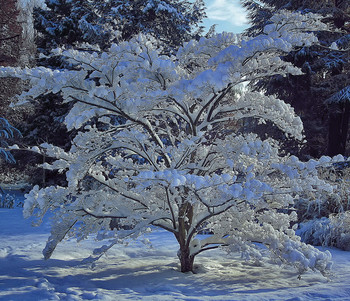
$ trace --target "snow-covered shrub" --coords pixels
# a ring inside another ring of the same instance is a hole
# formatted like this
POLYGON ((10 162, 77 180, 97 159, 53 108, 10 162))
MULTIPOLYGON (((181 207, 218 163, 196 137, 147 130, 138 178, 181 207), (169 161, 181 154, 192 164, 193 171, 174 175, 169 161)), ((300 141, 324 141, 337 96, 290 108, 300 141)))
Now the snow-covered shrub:
POLYGON ((332 232, 332 240, 336 241, 335 242, 334 245, 338 248, 345 250, 350 251, 350 211, 346 211, 348 212, 337 213, 339 214, 334 214, 330 216, 332 232))
POLYGON ((318 246, 331 246, 336 247, 340 249, 350 251, 350 211, 349 211, 336 214, 332 214, 329 218, 323 217, 319 219, 311 220, 300 224, 300 228, 297 232, 301 237, 302 241, 318 246))
MULTIPOLYGON (((202 252, 223 246, 230 251, 240 251, 245 258, 261 258, 264 252, 256 243, 264 244, 273 256, 296 267, 300 273, 310 269, 326 274, 330 267, 330 255, 302 242, 291 227, 297 216, 293 208, 294 200, 318 198, 333 191, 333 187, 319 177, 317 169, 324 162, 313 160, 302 162, 294 156, 280 154, 278 142, 272 139, 261 140, 257 135, 237 132, 230 124, 248 117, 271 122, 291 138, 302 140, 302 123, 290 106, 273 96, 267 97, 260 93, 246 91, 234 98, 228 99, 232 90, 243 82, 275 74, 300 74, 300 70, 280 59, 280 55, 297 47, 318 42, 311 30, 327 29, 315 15, 305 15, 283 12, 274 16, 262 35, 252 38, 226 33, 185 44, 175 56, 168 56, 155 46, 158 42, 141 35, 127 42, 112 46, 107 52, 85 52, 74 50, 64 51, 63 55, 76 66, 76 70, 53 70, 42 67, 32 69, 0 68, 0 76, 16 76, 31 82, 32 88, 18 98, 23 101, 48 93, 61 93, 65 102, 71 102, 73 106, 65 120, 67 128, 79 130, 69 151, 46 143, 31 149, 57 159, 51 164, 44 164, 45 168, 65 172, 67 186, 35 187, 27 194, 24 209, 25 216, 36 215, 41 219, 46 212, 52 211, 55 217, 51 234, 44 251, 45 258, 50 257, 57 244, 67 236, 74 236, 80 241, 95 232, 98 239, 106 239, 110 242, 95 253, 97 257, 114 245, 126 239, 133 239, 155 227, 159 227, 173 233, 179 244, 178 254, 182 272, 193 271, 194 258, 202 252), (110 230, 110 222, 116 219, 121 220, 119 229, 110 230), (211 233, 204 238, 198 235, 204 226, 211 233), (124 119, 124 123, 115 123, 116 118, 124 119), (86 186, 87 180, 95 182, 86 186)), ((329 158, 328 165, 335 161, 329 158)))
POLYGON ((12 192, 8 193, 0 187, 0 208, 6 208, 10 209, 17 207, 23 207, 24 204, 23 199, 21 196, 16 195, 12 192))
POLYGON ((333 244, 331 232, 332 232, 331 227, 331 222, 329 218, 323 217, 322 218, 310 220, 299 224, 299 228, 296 232, 301 238, 302 241, 306 243, 311 244, 315 246, 332 246, 333 244))
POLYGON ((342 156, 338 154, 337 158, 338 162, 330 165, 328 163, 330 159, 329 157, 323 157, 319 160, 327 162, 326 166, 318 168, 318 173, 320 177, 333 185, 335 189, 331 195, 326 195, 319 199, 314 197, 312 201, 300 199, 296 202, 295 206, 298 212, 298 221, 303 222, 324 217, 328 217, 332 214, 341 213, 350 210, 350 170, 348 161, 342 156))
POLYGON ((339 163, 332 164, 326 168, 319 168, 318 172, 321 178, 333 184, 335 190, 332 194, 323 196, 322 198, 309 201, 299 199, 296 203, 296 208, 299 214, 298 219, 300 224, 299 231, 302 241, 315 245, 332 246, 347 250, 350 250, 350 238, 349 234, 350 216, 350 170, 348 164, 343 157, 338 156, 339 163))
POLYGON ((4 193, 4 192, 0 187, 0 208, 14 208, 15 202, 14 203, 14 198, 8 194, 4 193))
POLYGON ((22 199, 23 198, 16 198, 13 193, 8 193, 3 190, 1 186, 0 188, 0 208, 8 208, 23 207, 24 203, 22 199))
POLYGON ((325 179, 329 182, 332 182, 336 187, 335 193, 331 195, 331 198, 326 200, 323 205, 325 214, 324 213, 324 217, 334 213, 340 213, 345 211, 350 210, 350 168, 349 164, 346 159, 339 155, 337 157, 340 162, 331 165, 326 168, 319 169, 319 173, 321 178, 325 179))

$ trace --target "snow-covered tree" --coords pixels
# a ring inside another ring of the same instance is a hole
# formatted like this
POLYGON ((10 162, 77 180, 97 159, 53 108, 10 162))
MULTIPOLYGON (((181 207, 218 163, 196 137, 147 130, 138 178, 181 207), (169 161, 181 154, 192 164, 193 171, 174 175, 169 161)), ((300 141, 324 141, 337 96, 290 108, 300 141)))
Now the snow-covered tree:
POLYGON ((133 36, 140 33, 149 34, 153 36, 170 49, 178 48, 183 42, 191 39, 203 32, 203 28, 200 24, 205 15, 204 4, 203 0, 190 1, 184 0, 135 0, 131 1, 121 0, 96 0, 92 1, 80 0, 73 1, 67 0, 47 0, 46 3, 50 10, 37 10, 35 14, 36 28, 39 32, 38 43, 43 52, 64 45, 72 45, 76 43, 88 43, 94 45, 98 44, 103 49, 107 47, 113 42, 118 42, 122 40, 128 40, 133 36))
POLYGON ((173 233, 179 244, 178 254, 182 272, 192 271, 195 256, 207 250, 222 247, 230 251, 240 251, 247 258, 261 258, 265 250, 258 244, 263 244, 279 261, 295 265, 301 273, 309 269, 327 273, 330 266, 330 255, 301 242, 292 227, 297 215, 292 205, 296 198, 313 199, 332 191, 332 186, 318 177, 317 168, 320 164, 330 164, 333 159, 324 157, 319 161, 300 162, 296 156, 283 156, 279 154, 278 142, 271 139, 262 140, 252 133, 244 134, 234 131, 230 123, 247 117, 257 117, 261 122, 270 121, 290 138, 303 139, 301 119, 295 115, 291 106, 274 97, 247 91, 233 98, 230 92, 243 82, 277 74, 300 74, 300 70, 278 57, 294 48, 316 43, 317 39, 310 31, 326 28, 316 15, 282 12, 271 17, 271 24, 266 26, 263 33, 253 38, 226 33, 186 43, 175 56, 167 56, 154 46, 158 43, 148 36, 140 35, 130 41, 112 45, 107 52, 94 53, 75 50, 64 51, 63 55, 76 66, 76 70, 53 70, 42 67, 32 69, 0 68, 0 75, 20 77, 31 82, 32 88, 18 96, 22 103, 46 93, 61 93, 65 101, 74 104, 65 120, 66 127, 79 130, 69 151, 45 143, 32 149, 57 159, 51 164, 45 164, 44 168, 58 170, 66 175, 68 186, 34 187, 26 197, 24 209, 25 217, 35 213, 40 219, 50 210, 54 215, 52 232, 44 251, 45 258, 49 258, 59 242, 67 236, 75 236, 79 241, 96 232, 98 239, 107 239, 110 243, 95 252, 96 257, 124 239, 133 239, 157 227, 173 233), (203 237, 199 234, 204 228, 209 234, 203 237), (118 229, 112 226, 119 220, 118 229))

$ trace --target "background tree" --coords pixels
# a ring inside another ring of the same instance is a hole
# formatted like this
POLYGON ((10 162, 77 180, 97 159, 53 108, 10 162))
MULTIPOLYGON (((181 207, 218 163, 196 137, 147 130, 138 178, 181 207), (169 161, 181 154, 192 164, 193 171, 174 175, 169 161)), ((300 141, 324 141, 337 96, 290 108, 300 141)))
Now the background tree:
POLYGON ((11 163, 15 163, 15 160, 13 156, 9 151, 8 149, 9 145, 9 140, 17 136, 21 136, 20 132, 15 128, 9 124, 7 120, 4 118, 0 117, 0 157, 1 157, 6 161, 10 162, 11 163))
POLYGON ((110 46, 112 42, 127 40, 140 33, 152 35, 169 50, 173 50, 179 47, 184 42, 202 35, 204 27, 199 25, 205 17, 205 8, 203 0, 190 1, 184 0, 137 0, 133 1, 119 0, 110 0, 104 1, 100 0, 88 1, 79 0, 75 1, 59 0, 57 1, 47 1, 47 5, 51 10, 44 10, 38 9, 35 14, 36 28, 39 34, 37 41, 40 51, 47 54, 50 50, 60 46, 87 43, 93 45, 98 45, 102 50, 110 46))
MULTIPOLYGON (((16 162, 13 156, 9 150, 9 144, 8 144, 11 139, 17 136, 21 136, 20 132, 15 128, 10 125, 7 120, 1 117, 0 118, 0 162, 3 160, 10 163, 14 163, 16 162)), ((0 208, 13 208, 14 204, 14 199, 6 195, 0 184, 0 208)))
POLYGON ((336 95, 349 88, 350 84, 350 62, 349 58, 350 40, 349 30, 350 12, 349 1, 313 1, 309 0, 297 1, 287 1, 265 0, 259 1, 243 0, 242 3, 248 10, 252 25, 247 31, 248 34, 259 35, 269 18, 276 10, 285 9, 292 11, 311 12, 322 14, 325 22, 332 26, 333 30, 325 32, 321 31, 317 34, 322 44, 315 46, 302 47, 286 55, 284 59, 300 67, 304 74, 296 76, 292 75, 285 77, 277 76, 267 79, 260 80, 254 83, 255 89, 264 91, 270 95, 276 94, 294 107, 297 113, 303 120, 307 142, 300 154, 306 157, 318 157, 324 154, 335 155, 339 153, 348 154, 346 147, 348 132, 349 108, 349 101, 342 97, 343 101, 330 103, 327 100, 336 95))
POLYGON ((21 95, 20 99, 36 98, 45 93, 61 93, 65 102, 73 102, 73 106, 65 120, 68 129, 77 128, 78 132, 69 151, 46 143, 32 149, 57 159, 51 164, 45 164, 46 168, 66 172, 67 186, 36 187, 26 196, 25 215, 37 214, 40 221, 45 213, 52 210, 54 214, 53 228, 44 252, 46 258, 50 257, 56 246, 66 236, 71 234, 82 240, 90 233, 98 233, 98 239, 109 238, 109 245, 101 248, 100 253, 124 239, 132 239, 150 230, 149 226, 159 227, 173 233, 179 244, 179 257, 182 272, 194 271, 194 258, 201 252, 220 247, 241 252, 247 258, 260 258, 265 250, 257 246, 256 242, 263 243, 279 261, 295 265, 301 273, 310 268, 327 274, 330 255, 300 242, 291 226, 297 215, 292 208, 295 198, 311 199, 332 192, 332 186, 318 177, 317 168, 320 164, 332 164, 331 158, 303 163, 294 156, 280 156, 277 141, 270 139, 262 140, 253 134, 243 134, 228 130, 227 125, 230 121, 250 117, 258 118, 263 122, 269 120, 283 131, 287 136, 302 139, 302 123, 291 107, 275 97, 247 91, 229 102, 227 97, 235 86, 245 81, 278 74, 300 74, 300 70, 279 58, 280 53, 290 52, 293 48, 315 43, 318 39, 309 31, 327 28, 315 16, 284 12, 273 16, 261 35, 251 39, 242 39, 241 36, 227 33, 187 43, 175 56, 164 55, 156 46, 159 42, 141 34, 131 41, 113 45, 107 52, 95 53, 72 50, 62 53, 69 61, 77 65, 77 70, 54 70, 42 67, 26 70, 5 67, 0 70, 0 76, 14 76, 31 81, 32 88, 21 95), (110 231, 110 224, 115 217, 121 220, 121 229, 110 231), (198 235, 204 227, 212 233, 205 237, 198 235))
MULTIPOLYGON (((35 60, 35 53, 34 34, 32 14, 34 5, 44 7, 44 3, 39 0, 0 0, 0 65, 7 66, 25 66, 32 67, 35 60)), ((22 131, 28 126, 29 118, 33 111, 33 105, 18 107, 10 107, 11 102, 14 100, 15 95, 21 92, 25 84, 17 79, 9 78, 0 78, 0 116, 3 118, 1 123, 4 129, 14 130, 8 125, 10 124, 22 131)), ((0 161, 0 183, 14 181, 22 181, 25 179, 23 170, 29 166, 28 157, 22 153, 21 160, 17 160, 18 164, 7 164, 7 160, 0 161)), ((12 162, 13 161, 12 154, 6 154, 12 162)), ((10 132, 3 131, 3 134, 10 134, 10 132)))
MULTIPOLYGON (((4 118, 0 117, 0 162, 5 161, 11 163, 16 163, 15 159, 9 149, 9 143, 13 138, 18 137, 22 137, 19 131, 8 123, 8 121, 4 118)), ((14 199, 6 195, 0 184, 0 208, 13 208, 14 204, 14 199)))

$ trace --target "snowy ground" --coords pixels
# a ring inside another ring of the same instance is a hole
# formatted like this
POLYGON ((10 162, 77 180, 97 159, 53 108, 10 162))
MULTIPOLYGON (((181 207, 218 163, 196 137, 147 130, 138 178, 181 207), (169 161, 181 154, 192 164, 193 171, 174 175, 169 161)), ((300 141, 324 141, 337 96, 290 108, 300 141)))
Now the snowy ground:
POLYGON ((153 242, 153 248, 148 248, 139 241, 126 246, 116 247, 94 264, 82 264, 82 260, 90 255, 91 250, 98 245, 91 239, 79 244, 72 240, 63 242, 49 260, 44 261, 41 253, 49 233, 49 221, 45 222, 42 227, 34 228, 30 226, 30 221, 23 219, 21 209, 0 209, 0 300, 19 300, 23 301, 40 300, 189 300, 285 300, 293 301, 304 300, 350 300, 350 253, 331 249, 334 260, 334 275, 329 281, 318 274, 308 273, 298 280, 294 269, 286 269, 267 262, 261 267, 248 262, 241 261, 238 255, 227 258, 222 251, 215 250, 203 253, 196 258, 196 262, 199 266, 197 274, 183 274, 178 271, 178 264, 176 256, 177 246, 172 236, 162 231, 156 231, 147 237, 153 242))

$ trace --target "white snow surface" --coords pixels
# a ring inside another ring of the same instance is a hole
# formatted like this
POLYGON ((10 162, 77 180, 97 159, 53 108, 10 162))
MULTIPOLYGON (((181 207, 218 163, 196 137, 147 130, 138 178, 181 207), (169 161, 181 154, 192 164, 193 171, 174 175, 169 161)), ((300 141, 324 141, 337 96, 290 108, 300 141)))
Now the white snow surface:
POLYGON ((79 243, 72 239, 66 240, 58 246, 51 259, 44 260, 41 252, 49 235, 50 220, 45 220, 39 228, 31 227, 31 221, 23 219, 21 207, 14 209, 0 209, 0 300, 19 300, 23 301, 54 300, 173 300, 280 300, 298 301, 305 300, 350 300, 350 252, 341 251, 336 249, 329 249, 333 256, 334 263, 332 276, 329 280, 319 274, 308 272, 299 281, 297 272, 291 268, 278 266, 267 260, 262 265, 241 260, 238 254, 227 255, 221 250, 208 251, 196 256, 197 274, 179 272, 178 260, 176 256, 177 244, 173 236, 165 231, 157 230, 143 238, 151 240, 151 247, 144 244, 141 239, 126 246, 115 247, 93 264, 81 262, 100 244, 91 238, 79 243))

